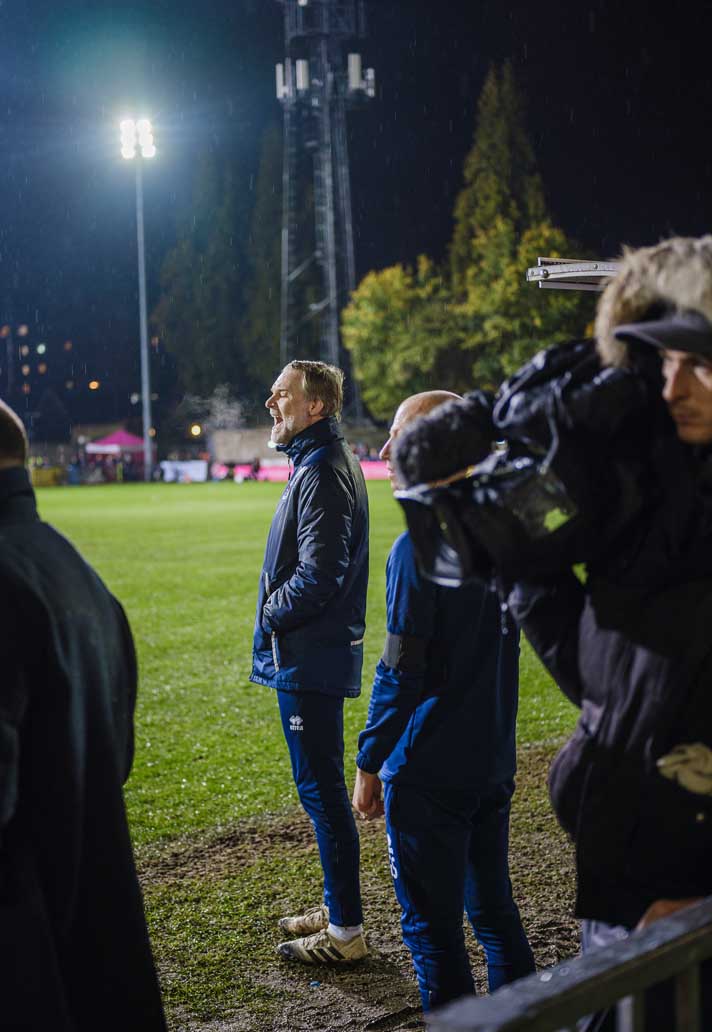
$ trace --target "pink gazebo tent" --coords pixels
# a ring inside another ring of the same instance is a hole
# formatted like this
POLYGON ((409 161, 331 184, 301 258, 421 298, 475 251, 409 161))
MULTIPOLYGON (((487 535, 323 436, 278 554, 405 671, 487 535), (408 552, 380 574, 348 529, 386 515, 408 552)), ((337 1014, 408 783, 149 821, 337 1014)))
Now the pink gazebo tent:
POLYGON ((123 429, 119 429, 105 437, 88 443, 85 447, 86 453, 97 455, 114 456, 129 453, 137 457, 143 455, 143 440, 123 429))

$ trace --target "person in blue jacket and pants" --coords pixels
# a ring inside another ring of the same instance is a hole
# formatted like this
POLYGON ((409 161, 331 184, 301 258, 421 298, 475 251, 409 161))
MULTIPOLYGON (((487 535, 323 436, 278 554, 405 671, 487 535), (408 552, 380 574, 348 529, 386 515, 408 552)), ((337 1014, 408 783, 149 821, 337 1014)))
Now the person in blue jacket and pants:
POLYGON ((275 688, 299 798, 315 829, 324 877, 324 902, 296 916, 281 918, 279 928, 295 938, 280 944, 277 950, 286 958, 314 964, 356 961, 368 954, 363 935, 359 875, 359 840, 344 778, 343 753, 343 699, 360 695, 368 570, 368 501, 361 467, 344 440, 338 424, 343 399, 343 371, 322 362, 297 360, 288 364, 277 378, 266 404, 273 418, 271 441, 288 456, 294 466, 270 527, 260 582, 254 636, 252 681, 275 688))
MULTIPOLYGON (((383 656, 377 665, 365 730, 360 734, 353 807, 367 820, 385 811, 389 862, 399 904, 404 941, 411 953, 425 1011, 475 990, 463 934, 463 909, 485 951, 490 991, 536 970, 533 958, 512 893, 508 867, 509 806, 514 787, 519 642, 517 628, 500 609, 498 596, 483 583, 473 582, 458 588, 441 587, 418 574, 410 535, 406 531, 395 541, 387 562, 387 636, 383 656)), ((407 398, 399 407, 381 456, 388 464, 392 487, 398 487, 389 460, 394 439, 409 422, 446 402, 457 404, 457 396, 443 391, 432 391, 407 398)))

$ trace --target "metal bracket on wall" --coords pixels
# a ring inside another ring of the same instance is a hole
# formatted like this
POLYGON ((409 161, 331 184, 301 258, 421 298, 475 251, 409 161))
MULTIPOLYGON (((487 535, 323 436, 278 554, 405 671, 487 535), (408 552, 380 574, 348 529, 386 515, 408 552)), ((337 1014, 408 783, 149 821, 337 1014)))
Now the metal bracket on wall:
POLYGON ((620 267, 620 262, 612 260, 589 261, 573 259, 538 257, 536 267, 527 268, 526 276, 527 282, 537 282, 540 288, 551 289, 602 291, 609 279, 617 273, 620 267))

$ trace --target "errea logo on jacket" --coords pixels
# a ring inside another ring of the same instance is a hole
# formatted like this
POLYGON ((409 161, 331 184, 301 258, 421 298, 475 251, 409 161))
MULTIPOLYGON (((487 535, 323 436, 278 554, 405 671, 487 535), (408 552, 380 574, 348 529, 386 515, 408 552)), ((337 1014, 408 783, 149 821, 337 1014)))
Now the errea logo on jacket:
POLYGON ((291 732, 303 732, 303 718, 298 715, 293 715, 289 717, 290 729, 291 732))

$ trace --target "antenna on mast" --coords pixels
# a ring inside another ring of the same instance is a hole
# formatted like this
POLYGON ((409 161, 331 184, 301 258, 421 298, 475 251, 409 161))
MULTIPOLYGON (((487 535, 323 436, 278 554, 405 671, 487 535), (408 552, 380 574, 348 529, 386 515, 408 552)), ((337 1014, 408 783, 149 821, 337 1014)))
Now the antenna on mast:
MULTIPOLYGON (((367 32, 364 0, 277 0, 284 8, 285 60, 276 66, 276 91, 284 113, 283 198, 280 353, 282 364, 308 351, 314 339, 314 320, 318 321, 319 358, 347 368, 350 364, 339 339, 339 315, 356 285, 350 179, 345 112, 375 97, 375 70, 363 67, 360 44, 367 32), (309 211, 311 182, 313 193, 313 219, 309 211)), ((358 419, 362 413, 358 393, 353 383, 349 408, 358 419)))

